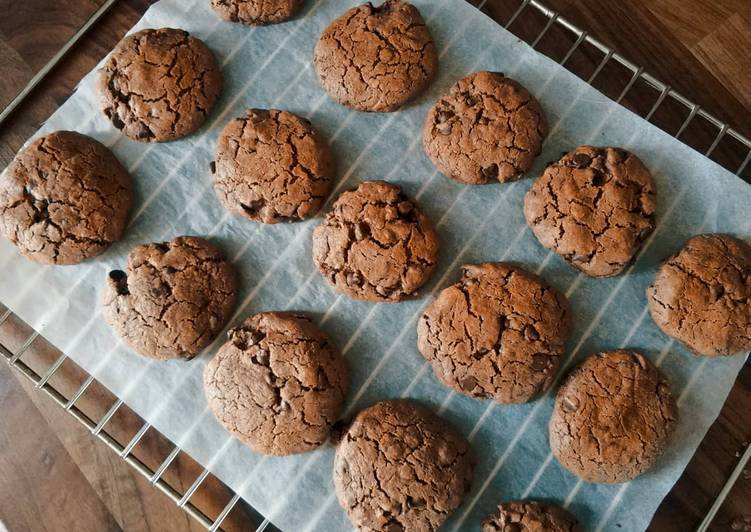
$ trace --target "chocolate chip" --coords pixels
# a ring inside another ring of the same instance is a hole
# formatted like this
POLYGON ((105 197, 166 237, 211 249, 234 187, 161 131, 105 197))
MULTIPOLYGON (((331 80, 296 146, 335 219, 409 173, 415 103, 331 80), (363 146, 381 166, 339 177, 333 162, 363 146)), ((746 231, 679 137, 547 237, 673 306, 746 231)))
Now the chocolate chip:
POLYGON ((503 532, 522 532, 522 529, 520 525, 516 523, 508 523, 504 525, 503 532))
POLYGON ((406 507, 409 508, 417 508, 425 506, 426 502, 424 499, 420 498, 414 498, 411 496, 407 496, 405 503, 406 507))
POLYGON ((453 111, 443 110, 437 113, 437 119, 438 123, 442 123, 446 122, 451 119, 454 115, 453 111))
POLYGON ((116 129, 121 130, 125 127, 125 125, 118 115, 113 113, 110 118, 113 125, 116 129))
POLYGON ((151 287, 149 291, 150 295, 155 298, 161 298, 167 296, 172 292, 170 286, 165 283, 161 283, 157 286, 151 287))
POLYGON ((142 123, 141 123, 138 131, 136 134, 137 139, 149 139, 154 137, 154 134, 148 126, 142 123))
POLYGON ((712 284, 710 288, 710 290, 711 294, 715 301, 719 299, 725 294, 725 290, 723 285, 721 284, 712 284))
POLYGON ((532 357, 532 368, 537 371, 541 371, 551 366, 551 358, 548 354, 542 353, 535 353, 532 357))
POLYGON ((452 121, 450 120, 454 115, 454 113, 449 111, 441 111, 437 114, 436 121, 437 119, 436 130, 440 133, 446 135, 451 131, 452 127, 452 121))
POLYGON ((256 357, 258 361, 261 365, 267 366, 269 364, 270 358, 269 352, 265 350, 262 350, 261 352, 256 355, 256 357))
POLYGON ((243 203, 240 204, 242 209, 248 213, 248 214, 253 215, 257 213, 265 204, 264 200, 254 200, 247 204, 243 203))
POLYGON ((211 173, 214 174, 216 173, 216 163, 215 161, 211 161, 209 165, 211 173))
POLYGON ((563 397, 561 401, 561 407, 565 413, 571 413, 575 412, 578 408, 578 402, 576 399, 572 399, 567 397, 563 397))
POLYGON ((533 325, 529 325, 525 327, 524 332, 524 336, 529 340, 538 340, 540 336, 539 335, 539 334, 536 330, 533 325))
POLYGON ((117 295, 125 295, 129 294, 127 283, 127 277, 126 273, 120 270, 113 270, 108 273, 109 278, 113 281, 117 295))
POLYGON ((471 392, 477 385, 477 381, 475 377, 470 376, 463 379, 460 384, 461 384, 461 388, 466 391, 471 392))
POLYGON ((592 179, 592 184, 595 186, 601 186, 604 184, 605 178, 603 174, 601 172, 595 171, 595 172, 592 179))
POLYGON ((483 116, 481 116, 477 119, 477 123, 481 125, 486 125, 490 123, 490 121, 487 117, 483 116))
POLYGON ((156 243, 152 245, 155 249, 163 254, 168 252, 170 249, 169 245, 166 243, 156 243))
POLYGON ((349 286, 362 286, 364 281, 362 275, 358 272, 351 272, 346 275, 346 281, 349 286))
POLYGON ((367 223, 359 222, 354 227, 354 235, 357 240, 361 240, 369 236, 370 236, 370 228, 367 223))
POLYGON ((482 168, 481 174, 485 179, 490 180, 497 179, 499 172, 498 165, 494 163, 488 167, 482 168))
POLYGON ((466 94, 465 99, 466 105, 472 107, 479 104, 482 100, 480 98, 474 95, 470 94, 466 94))
POLYGON ((250 109, 248 112, 248 118, 251 122, 256 123, 266 120, 269 116, 268 110, 258 109, 250 109))
POLYGON ((250 330, 247 336, 247 342, 250 347, 259 343, 264 339, 266 335, 262 332, 257 330, 250 330))
POLYGON ((414 205, 409 201, 402 201, 398 204, 397 208, 398 212, 402 214, 406 214, 413 211, 414 209, 414 205))
POLYGON ((590 262, 591 258, 591 256, 587 254, 573 254, 570 259, 572 262, 581 263, 586 263, 590 262))
POLYGON ((591 161, 592 160, 590 156, 584 153, 576 153, 573 157, 573 162, 577 168, 584 168, 590 165, 591 161))
POLYGON ((479 360, 483 358, 486 354, 490 352, 490 351, 486 349, 482 349, 472 353, 472 357, 477 360, 479 360))

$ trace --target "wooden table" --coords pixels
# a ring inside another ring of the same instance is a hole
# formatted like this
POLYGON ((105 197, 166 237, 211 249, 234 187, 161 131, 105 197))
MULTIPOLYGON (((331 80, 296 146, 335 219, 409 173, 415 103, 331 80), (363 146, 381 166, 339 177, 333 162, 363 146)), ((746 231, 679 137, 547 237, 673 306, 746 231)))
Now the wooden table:
MULTIPOLYGON (((200 530, 199 526, 45 395, 32 387, 17 371, 0 365, 0 520, 11 530, 200 530)), ((547 5, 711 112, 749 138, 751 134, 751 5, 747 0, 547 0, 547 5)), ((661 505, 651 525, 653 530, 689 530, 697 526, 751 438, 751 366, 745 365, 720 416, 674 489, 661 505)), ((0 0, 0 108, 1 110, 104 0, 0 0)), ((78 80, 96 65, 149 6, 151 0, 120 0, 0 129, 0 169, 8 164, 23 142, 69 96, 78 80)), ((712 530, 751 530, 751 469, 740 477, 713 524, 712 530)), ((208 513, 220 511, 229 495, 219 483, 208 483, 192 498, 208 513)), ((166 474, 177 489, 186 490, 201 468, 189 459, 180 457, 166 474)), ((0 325, 0 342, 13 350, 29 333, 28 328, 12 319, 0 325)), ((82 400, 84 407, 101 415, 113 399, 106 391, 93 386, 82 400)), ((239 531, 252 526, 255 518, 247 507, 237 506, 223 528, 239 531)), ((48 364, 58 356, 53 348, 37 338, 23 355, 48 364)), ((164 455, 170 449, 165 441, 145 438, 138 451, 143 460, 164 455)), ((483 9, 502 22, 508 19, 516 0, 490 0, 483 9)), ((58 386, 74 390, 83 377, 77 369, 64 367, 56 376, 58 386)), ((136 420, 124 415, 112 422, 125 434, 139 427, 136 420)), ((539 44, 545 52, 555 51, 557 38, 539 44)), ((639 96, 623 101, 628 107, 639 108, 639 96)), ((527 27, 511 27, 516 32, 534 31, 527 27)))

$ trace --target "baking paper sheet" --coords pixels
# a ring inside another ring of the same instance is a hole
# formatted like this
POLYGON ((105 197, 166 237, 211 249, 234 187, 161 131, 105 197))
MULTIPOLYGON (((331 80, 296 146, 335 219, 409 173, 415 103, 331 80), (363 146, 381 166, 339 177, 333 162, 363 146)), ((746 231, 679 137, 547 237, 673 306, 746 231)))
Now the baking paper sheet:
POLYGON ((22 259, 8 242, 0 240, 0 300, 285 531, 351 529, 334 496, 331 475, 333 450, 329 445, 308 455, 264 459, 228 436, 207 410, 200 377, 218 342, 194 361, 151 362, 125 349, 100 317, 98 297, 109 269, 122 268, 132 245, 188 234, 206 236, 222 247, 238 268, 242 283, 233 324, 258 311, 284 309, 309 312, 334 339, 349 362, 352 383, 346 409, 347 416, 380 399, 404 396, 426 402, 469 437, 478 460, 472 492, 445 529, 475 529, 501 500, 531 497, 567 504, 589 530, 642 530, 679 476, 720 409, 745 358, 699 359, 669 340, 653 324, 646 310, 644 292, 660 260, 679 249, 688 236, 704 231, 728 231, 747 238, 751 235, 751 187, 694 151, 609 100, 557 64, 539 54, 462 0, 413 0, 425 17, 440 51, 440 75, 428 92, 402 111, 390 114, 354 113, 332 102, 318 85, 310 60, 317 37, 330 21, 357 2, 346 0, 308 0, 303 14, 287 24, 253 28, 218 21, 205 0, 163 0, 151 8, 135 28, 168 26, 185 28, 211 46, 224 67, 225 91, 206 127, 188 139, 151 146, 126 140, 98 113, 92 72, 38 133, 72 128, 105 142, 132 173, 136 184, 135 212, 125 238, 99 259, 77 266, 47 267, 22 259), (505 407, 453 394, 438 382, 416 349, 415 320, 436 291, 455 281, 464 262, 513 260, 540 274, 570 298, 575 323, 567 364, 597 351, 626 346, 641 350, 667 373, 680 404, 681 422, 668 452, 654 470, 632 482, 612 487, 580 483, 550 456, 546 425, 553 405, 550 394, 531 404, 505 407), (421 125, 431 104, 459 78, 477 69, 501 71, 523 83, 541 101, 552 130, 531 176, 539 175, 545 162, 581 143, 621 146, 637 153, 655 174, 659 189, 657 227, 628 275, 600 280, 585 278, 539 245, 525 225, 521 205, 532 179, 504 185, 464 186, 437 174, 420 148, 421 125), (394 305, 361 303, 336 295, 316 271, 311 259, 311 232, 319 219, 290 225, 264 226, 227 215, 213 194, 209 164, 217 136, 224 124, 250 106, 282 108, 306 116, 330 139, 339 165, 337 192, 368 178, 383 178, 400 184, 436 223, 442 243, 440 265, 419 299, 394 305))

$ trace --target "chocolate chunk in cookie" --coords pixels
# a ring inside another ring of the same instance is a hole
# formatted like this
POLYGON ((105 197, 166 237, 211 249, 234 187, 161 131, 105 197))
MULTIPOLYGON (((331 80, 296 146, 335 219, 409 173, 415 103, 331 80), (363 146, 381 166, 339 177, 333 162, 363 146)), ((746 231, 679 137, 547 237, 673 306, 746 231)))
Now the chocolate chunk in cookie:
POLYGON ((570 374, 558 392, 549 426, 551 451, 563 466, 585 481, 600 483, 618 483, 632 480, 649 469, 663 452, 677 424, 678 414, 676 403, 671 394, 669 383, 659 369, 640 354, 631 351, 619 350, 600 353, 588 358, 570 374))
POLYGON ((262 25, 278 23, 288 20, 298 11, 304 0, 210 0, 212 8, 224 19, 233 22, 239 22, 248 25, 262 25))
POLYGON ((404 196, 396 185, 380 181, 370 181, 361 183, 357 189, 342 193, 334 203, 333 208, 313 233, 313 259, 324 277, 339 291, 353 298, 377 302, 397 302, 413 295, 428 279, 435 267, 438 253, 438 238, 430 222, 420 211, 413 201, 404 196))
POLYGON ((225 260, 220 251, 201 238, 183 236, 168 242, 136 246, 128 255, 127 271, 114 270, 109 274, 102 298, 104 318, 127 345, 142 355, 155 359, 192 358, 210 343, 222 329, 230 317, 235 300, 236 278, 234 268, 225 260))
POLYGON ((574 267, 593 277, 605 277, 618 275, 631 263, 643 242, 654 229, 656 188, 652 176, 637 156, 619 148, 600 148, 581 146, 564 155, 560 160, 549 165, 525 196, 524 213, 528 224, 542 245, 560 255, 574 267))
POLYGON ((680 252, 668 259, 657 272, 654 282, 647 290, 649 309, 655 323, 668 335, 676 339, 698 354, 709 356, 731 355, 751 351, 751 246, 728 235, 708 234, 692 237, 680 252))
POLYGON ((520 178, 530 169, 536 156, 541 152, 542 144, 547 134, 547 127, 541 107, 535 98, 517 82, 498 73, 482 71, 470 75, 458 81, 434 106, 428 114, 423 130, 423 143, 425 151, 438 170, 447 176, 466 184, 483 184, 496 181, 507 182, 520 178))
POLYGON ((0 182, 0 232, 27 257, 38 262, 50 264, 76 264, 101 253, 121 237, 126 225, 132 201, 131 178, 110 150, 92 138, 75 132, 58 131, 37 139, 17 154, 8 168, 7 177, 0 182))
POLYGON ((534 501, 517 501, 504 503, 498 506, 496 512, 484 520, 482 526, 482 532, 582 532, 582 528, 571 514, 562 508, 556 505, 545 504, 534 501))
POLYGON ((437 530, 470 490, 472 478, 472 460, 468 442, 443 420, 419 404, 404 399, 380 402, 358 413, 344 434, 337 448, 334 463, 334 481, 337 497, 352 523, 360 530, 401 530, 410 531, 437 530))
POLYGON ((228 332, 229 339, 208 364, 204 373, 204 386, 210 408, 218 420, 228 431, 257 452, 273 455, 286 455, 313 450, 325 442, 332 426, 340 414, 347 389, 347 369, 343 358, 327 336, 307 318, 286 313, 266 312, 249 317, 241 326, 228 332))
POLYGON ((321 84, 328 94, 342 105, 361 111, 389 112, 395 110, 424 90, 434 78, 438 68, 438 56, 431 35, 418 10, 409 3, 399 0, 389 0, 376 7, 369 3, 350 9, 331 23, 321 35, 314 51, 315 68, 321 84))
POLYGON ((225 127, 218 140, 215 165, 215 189, 223 205, 232 213, 257 221, 268 223, 301 220, 315 216, 331 190, 334 168, 327 141, 314 130, 308 121, 286 111, 250 109, 244 117, 233 120, 225 127))
POLYGON ((554 380, 569 332, 568 306, 564 297, 538 277, 508 263, 485 263, 464 266, 462 277, 457 283, 443 290, 422 315, 417 325, 418 349, 431 364, 436 375, 444 384, 461 393, 478 398, 490 398, 499 403, 522 403, 530 401, 548 389, 554 380))
POLYGON ((212 53, 203 42, 180 29, 163 28, 159 29, 146 29, 125 37, 114 49, 99 74, 98 86, 103 111, 115 127, 131 139, 143 142, 159 142, 173 140, 190 134, 201 126, 213 107, 221 91, 222 79, 220 70, 212 53))

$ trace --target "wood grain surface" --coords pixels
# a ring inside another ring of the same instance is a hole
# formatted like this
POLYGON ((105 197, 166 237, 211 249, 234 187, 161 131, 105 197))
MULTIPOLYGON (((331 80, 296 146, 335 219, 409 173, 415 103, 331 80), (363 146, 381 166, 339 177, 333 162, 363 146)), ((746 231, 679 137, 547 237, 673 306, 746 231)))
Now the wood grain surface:
MULTIPOLYGON (((200 530, 199 525, 44 394, 34 388, 21 374, 3 364, 0 368, 0 522, 12 532, 27 530, 160 530, 200 530)), ((745 135, 751 135, 751 3, 747 0, 548 0, 546 4, 745 135)), ((751 368, 747 363, 721 413, 686 470, 656 514, 650 529, 660 531, 682 531, 696 528, 751 438, 751 368)), ((7 104, 104 0, 0 0, 0 110, 7 104)), ((120 0, 0 129, 0 169, 8 164, 22 144, 71 93, 82 76, 94 67, 151 4, 151 0, 120 0)), ((751 530, 751 519, 751 469, 741 476, 712 526, 712 530, 751 530)), ((208 481, 191 500, 208 515, 216 516, 231 495, 219 483, 208 481)), ((172 450, 170 444, 151 431, 133 452, 153 468, 172 450)), ((188 488, 202 468, 182 455, 164 475, 180 492, 188 488)), ((94 420, 102 416, 115 399, 106 390, 94 387, 81 398, 82 406, 94 420)), ((539 42, 538 49, 559 60, 573 42, 572 36, 553 29, 539 42)), ((680 137, 698 149, 707 149, 717 131, 696 119, 680 137)), ((631 75, 613 68, 599 73, 594 85, 616 98, 631 75)), ((22 359, 43 370, 59 355, 40 338, 32 343, 22 359)), ((30 332, 26 326, 11 319, 0 327, 0 342, 11 350, 18 349, 30 332)), ((676 132, 685 118, 686 109, 665 104, 651 120, 668 131, 676 132)), ((583 46, 566 64, 585 79, 594 71, 600 57, 583 46)), ((644 116, 657 97, 647 88, 634 86, 622 103, 644 116)), ((55 387, 71 395, 86 376, 67 362, 53 380, 55 387)), ((731 139, 717 147, 712 157, 730 168, 741 164, 746 152, 731 139)), ((141 425, 133 415, 118 414, 108 426, 120 442, 127 442, 141 425)), ((229 515, 226 530, 251 529, 257 522, 248 508, 241 505, 229 515)), ((504 23, 519 4, 519 0, 488 0, 484 11, 504 23)), ((545 18, 521 18, 510 29, 529 41, 544 27, 545 18)))

